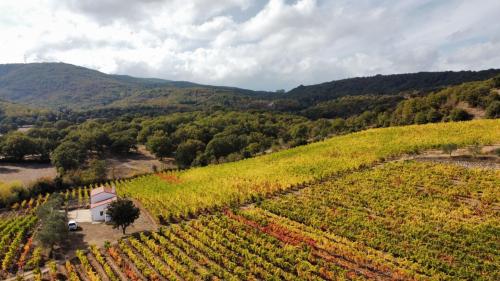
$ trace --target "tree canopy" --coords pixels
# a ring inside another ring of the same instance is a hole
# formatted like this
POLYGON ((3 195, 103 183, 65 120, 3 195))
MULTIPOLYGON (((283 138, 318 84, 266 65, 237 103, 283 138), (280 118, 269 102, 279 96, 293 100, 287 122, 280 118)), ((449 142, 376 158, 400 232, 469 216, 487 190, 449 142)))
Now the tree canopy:
POLYGON ((132 224, 139 217, 140 213, 140 209, 134 205, 132 201, 128 199, 119 199, 116 201, 112 202, 109 206, 107 210, 107 214, 111 217, 111 222, 114 228, 121 228, 125 235, 126 228, 132 224))

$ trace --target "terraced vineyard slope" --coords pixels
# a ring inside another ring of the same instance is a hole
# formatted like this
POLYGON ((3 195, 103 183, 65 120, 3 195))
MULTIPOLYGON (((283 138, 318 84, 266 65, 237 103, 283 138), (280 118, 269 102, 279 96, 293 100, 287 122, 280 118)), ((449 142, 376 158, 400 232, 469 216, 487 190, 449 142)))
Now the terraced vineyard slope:
POLYGON ((257 201, 270 195, 302 185, 306 182, 322 179, 337 173, 357 169, 363 166, 368 166, 388 158, 436 147, 446 143, 454 143, 460 146, 476 143, 487 144, 500 142, 500 120, 481 120, 466 122, 430 124, 424 125, 375 129, 332 138, 325 141, 237 162, 145 176, 130 180, 116 182, 117 191, 121 196, 137 198, 160 222, 171 222, 220 209, 230 205, 234 206, 257 201))
POLYGON ((498 247, 500 192, 500 171, 478 170, 451 165, 424 163, 408 161, 388 164, 343 175, 318 183, 308 185, 299 192, 265 200, 255 206, 229 209, 212 215, 202 215, 196 219, 164 227, 157 232, 135 234, 105 248, 92 247, 87 253, 78 252, 78 261, 61 270, 61 274, 72 276, 71 280, 157 280, 498 280, 500 276, 498 247))

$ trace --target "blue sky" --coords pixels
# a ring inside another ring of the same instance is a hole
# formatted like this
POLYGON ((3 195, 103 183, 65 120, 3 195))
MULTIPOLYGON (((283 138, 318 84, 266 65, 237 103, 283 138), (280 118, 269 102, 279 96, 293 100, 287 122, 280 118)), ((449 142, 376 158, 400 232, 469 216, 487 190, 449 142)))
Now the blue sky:
POLYGON ((18 0, 0 2, 0 63, 59 61, 85 66, 109 73, 192 81, 200 83, 236 86, 262 90, 288 89, 304 84, 311 84, 356 76, 424 71, 457 70, 475 70, 500 67, 500 0, 406 0, 402 1, 364 0, 351 1, 345 0, 272 0, 268 1, 230 0, 18 0))

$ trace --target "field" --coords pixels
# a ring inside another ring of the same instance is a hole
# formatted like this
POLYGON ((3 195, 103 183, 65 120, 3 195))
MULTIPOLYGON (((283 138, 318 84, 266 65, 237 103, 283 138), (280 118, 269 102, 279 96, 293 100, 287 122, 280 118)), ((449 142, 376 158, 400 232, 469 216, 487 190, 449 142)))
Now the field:
POLYGON ((131 180, 119 181, 115 183, 120 195, 137 199, 161 222, 173 222, 217 210, 229 205, 239 205, 260 200, 267 196, 300 186, 304 183, 325 178, 337 173, 352 170, 404 154, 412 154, 426 149, 435 148, 444 143, 454 143, 462 146, 474 143, 490 144, 500 141, 500 120, 478 120, 468 122, 446 123, 367 130, 362 132, 332 138, 325 141, 267 155, 236 162, 161 174, 144 176, 131 180))
POLYGON ((498 243, 500 208, 500 171, 472 169, 452 165, 406 161, 385 164, 376 168, 365 169, 306 186, 301 191, 263 201, 257 204, 241 208, 228 209, 211 215, 203 215, 196 219, 162 227, 156 232, 146 232, 126 238, 106 248, 90 247, 90 251, 77 253, 79 260, 58 267, 51 273, 45 273, 45 278, 49 280, 50 274, 72 276, 72 280, 498 280, 500 276, 500 260, 498 243))
MULTIPOLYGON (((455 143, 462 146, 475 143, 488 144, 498 143, 500 139, 500 122, 496 120, 476 121, 378 129, 337 137, 318 143, 238 162, 180 171, 148 175, 126 181, 121 180, 114 183, 121 195, 134 197, 164 225, 158 231, 137 233, 103 247, 92 246, 86 250, 76 252, 77 258, 61 263, 49 262, 32 238, 37 228, 33 211, 47 200, 50 194, 17 203, 0 217, 1 277, 14 277, 16 273, 36 269, 24 279, 105 281, 132 280, 411 280, 498 280, 500 276, 500 259, 498 238, 500 234, 500 171, 493 169, 472 169, 450 164, 410 161, 383 161, 405 154, 412 154, 447 143, 455 143)), ((82 207, 88 205, 90 186, 61 192, 68 205, 82 207)))

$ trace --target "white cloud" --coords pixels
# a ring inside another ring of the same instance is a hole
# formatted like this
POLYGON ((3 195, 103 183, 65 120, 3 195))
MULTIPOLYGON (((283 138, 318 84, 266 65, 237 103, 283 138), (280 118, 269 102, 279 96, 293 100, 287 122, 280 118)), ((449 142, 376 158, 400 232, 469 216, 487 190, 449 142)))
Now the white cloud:
POLYGON ((94 68, 106 72, 245 87, 255 89, 291 88, 301 84, 316 83, 354 76, 432 70, 482 69, 500 66, 500 22, 496 19, 500 11, 500 2, 495 0, 474 1, 462 0, 353 1, 343 0, 271 0, 267 1, 235 0, 54 0, 18 0, 0 2, 0 63, 44 61, 62 61, 94 68))

